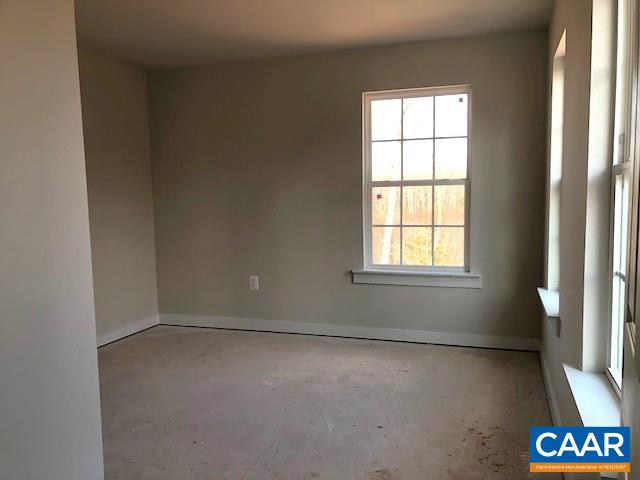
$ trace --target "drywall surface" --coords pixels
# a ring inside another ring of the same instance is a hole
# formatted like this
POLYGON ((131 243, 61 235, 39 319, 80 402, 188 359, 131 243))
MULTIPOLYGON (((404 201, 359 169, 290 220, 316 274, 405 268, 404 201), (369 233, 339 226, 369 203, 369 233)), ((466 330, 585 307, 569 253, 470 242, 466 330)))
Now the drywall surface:
POLYGON ((614 138, 614 105, 616 77, 616 57, 617 9, 615 0, 593 0, 592 15, 590 69, 590 83, 587 187, 584 246, 584 292, 582 328, 582 370, 602 373, 608 365, 606 343, 602 339, 607 337, 609 328, 606 321, 610 316, 611 289, 610 270, 610 231, 612 182, 611 177, 614 138))
POLYGON ((552 59, 557 45, 566 28, 566 41, 563 138, 562 189, 560 221, 560 324, 559 329, 555 319, 543 319, 542 354, 546 368, 545 379, 548 388, 554 392, 556 407, 559 417, 555 420, 566 425, 580 424, 579 416, 563 368, 563 362, 580 368, 582 364, 582 331, 584 296, 584 273, 586 214, 587 200, 587 169, 589 134, 589 109, 591 66, 591 36, 592 8, 591 3, 580 0, 559 0, 555 5, 551 24, 548 57, 552 59))
POLYGON ((101 480, 103 472, 97 357, 86 184, 73 2, 69 0, 46 2, 26 0, 0 1, 0 56, 3 62, 0 83, 0 365, 0 479, 5 480, 101 480))
POLYGON ((157 301, 156 274, 148 126, 146 76, 144 71, 91 53, 81 51, 79 56, 85 151, 86 160, 96 316, 96 325, 99 341, 104 338, 111 338, 119 332, 132 332, 157 323, 157 301))
POLYGON ((543 264, 547 57, 547 31, 532 31, 326 53, 197 68, 156 71, 149 74, 151 141, 160 312, 351 325, 535 338, 540 336, 540 310, 535 287, 542 283, 543 264), (483 276, 482 290, 351 284, 350 270, 362 267, 362 195, 361 94, 365 91, 471 83, 473 90, 471 181, 470 270, 483 276), (248 275, 260 275, 260 291, 248 291, 248 275))
MULTIPOLYGON (((550 37, 550 44, 556 45, 565 28, 566 32, 563 156, 563 170, 560 221, 560 315, 562 319, 564 360, 580 368, 582 364, 582 326, 584 298, 584 271, 587 192, 588 149, 589 143, 589 118, 591 63, 591 3, 578 0, 565 0, 557 3, 554 9, 550 37)), ((550 47, 549 56, 554 55, 550 47)))

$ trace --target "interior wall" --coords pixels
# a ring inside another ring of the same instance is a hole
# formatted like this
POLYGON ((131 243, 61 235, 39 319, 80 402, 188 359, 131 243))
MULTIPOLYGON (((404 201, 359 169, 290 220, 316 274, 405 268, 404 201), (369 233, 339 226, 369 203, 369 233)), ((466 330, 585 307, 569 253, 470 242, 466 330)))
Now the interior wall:
MULTIPOLYGON (((560 320, 543 318, 542 354, 547 387, 551 392, 558 422, 567 425, 578 425, 581 421, 563 367, 564 362, 581 369, 582 365, 582 331, 585 278, 585 249, 589 131, 589 105, 590 93, 592 2, 580 0, 557 0, 555 4, 550 27, 548 57, 551 61, 563 33, 566 28, 566 40, 563 137, 562 186, 560 216, 560 320)), ((549 79, 553 75, 550 68, 549 79)))
POLYGON ((610 265, 611 169, 613 155, 615 79, 616 61, 616 0, 593 0, 592 15, 590 70, 589 126, 585 237, 584 241, 585 249, 583 317, 582 340, 582 367, 584 371, 602 373, 607 366, 607 344, 601 340, 608 335, 607 322, 602 320, 610 317, 611 294, 610 265))
POLYGON ((545 152, 548 58, 546 29, 466 38, 352 50, 196 68, 155 71, 149 74, 150 117, 160 314, 183 314, 326 323, 472 334, 539 338, 540 310, 535 288, 543 283, 545 152), (350 270, 362 267, 362 197, 361 94, 365 91, 471 83, 473 89, 470 247, 471 271, 483 275, 483 289, 477 290, 351 284, 350 270), (248 275, 260 275, 260 292, 248 291, 248 275))
POLYGON ((0 56, 2 60, 0 79, 0 250, 0 408, 0 478, 9 480, 99 480, 103 478, 101 427, 86 182, 73 0, 49 2, 24 0, 0 1, 0 56))
POLYGON ((90 221, 96 320, 99 345, 159 323, 158 313, 149 140, 146 75, 143 70, 82 50, 79 59, 90 221))

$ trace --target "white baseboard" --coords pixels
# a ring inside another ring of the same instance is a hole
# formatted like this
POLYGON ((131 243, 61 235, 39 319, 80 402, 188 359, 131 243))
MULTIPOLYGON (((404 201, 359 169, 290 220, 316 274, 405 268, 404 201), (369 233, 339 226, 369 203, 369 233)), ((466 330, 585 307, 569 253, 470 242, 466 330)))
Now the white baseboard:
POLYGON ((542 351, 539 352, 540 360, 542 371, 544 384, 552 420, 554 426, 563 426, 556 395, 551 375, 544 357, 542 351))
POLYGON ((500 336, 423 331, 347 325, 312 323, 288 321, 212 316, 169 314, 160 314, 160 324, 167 325, 217 328, 302 334, 382 340, 405 341, 409 342, 490 348, 535 351, 539 351, 539 339, 535 338, 506 337, 500 336))
POLYGON ((116 330, 98 336, 97 341, 98 347, 100 347, 126 337, 160 324, 158 315, 155 315, 116 330))

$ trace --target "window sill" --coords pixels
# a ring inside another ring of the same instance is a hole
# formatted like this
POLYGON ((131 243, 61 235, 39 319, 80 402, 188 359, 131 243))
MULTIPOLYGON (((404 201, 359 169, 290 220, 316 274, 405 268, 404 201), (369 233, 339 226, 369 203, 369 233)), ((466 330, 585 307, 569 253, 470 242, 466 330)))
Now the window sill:
POLYGON ((565 364, 563 367, 580 416, 584 426, 620 426, 621 419, 620 400, 605 374, 584 372, 565 364))
POLYGON ((429 272, 405 270, 363 269, 352 270, 352 280, 354 284, 394 285, 399 286, 445 287, 455 288, 482 289, 482 279, 481 275, 464 272, 429 272))
POLYGON ((548 290, 540 287, 537 290, 546 315, 547 317, 552 318, 559 318, 559 291, 548 290))

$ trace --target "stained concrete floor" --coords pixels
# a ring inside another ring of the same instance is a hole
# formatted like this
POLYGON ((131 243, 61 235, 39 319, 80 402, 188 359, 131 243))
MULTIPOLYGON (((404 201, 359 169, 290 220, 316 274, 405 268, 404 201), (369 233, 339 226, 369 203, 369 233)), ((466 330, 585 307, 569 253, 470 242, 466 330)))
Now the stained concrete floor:
POLYGON ((551 424, 537 356, 533 353, 281 334, 160 326, 99 349, 106 480, 204 480, 311 480, 434 480, 517 479, 533 477, 528 472, 528 426, 551 424))

